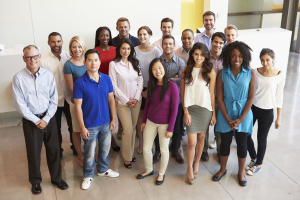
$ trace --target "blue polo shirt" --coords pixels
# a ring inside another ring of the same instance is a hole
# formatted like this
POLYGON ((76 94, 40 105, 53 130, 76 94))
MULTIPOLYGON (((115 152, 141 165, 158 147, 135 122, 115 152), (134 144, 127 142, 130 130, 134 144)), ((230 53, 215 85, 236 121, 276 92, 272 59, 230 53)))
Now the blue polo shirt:
MULTIPOLYGON (((129 34, 130 38, 129 38, 131 41, 134 47, 139 46, 141 44, 138 38, 135 37, 129 34)), ((117 45, 120 39, 119 40, 119 35, 118 35, 112 39, 113 46, 116 47, 117 47, 117 45)))
POLYGON ((73 99, 82 99, 82 107, 84 123, 86 128, 100 126, 110 122, 110 117, 108 99, 109 92, 113 92, 113 87, 112 82, 109 76, 105 74, 99 72, 100 76, 99 83, 90 78, 87 72, 77 80, 74 84, 73 89, 73 99))

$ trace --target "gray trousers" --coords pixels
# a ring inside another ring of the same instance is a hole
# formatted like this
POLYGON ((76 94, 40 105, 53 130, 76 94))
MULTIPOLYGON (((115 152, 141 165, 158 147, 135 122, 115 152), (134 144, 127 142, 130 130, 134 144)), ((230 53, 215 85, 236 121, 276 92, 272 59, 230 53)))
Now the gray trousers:
MULTIPOLYGON (((203 152, 206 152, 206 154, 209 147, 209 128, 210 124, 207 129, 205 134, 205 138, 203 152)), ((214 131, 215 135, 215 137, 217 145, 217 152, 219 155, 220 151, 221 141, 220 133, 214 131)), ((216 118, 219 110, 219 107, 217 99, 215 99, 215 110, 216 116, 216 118)), ((215 126, 214 129, 215 131, 215 126)))

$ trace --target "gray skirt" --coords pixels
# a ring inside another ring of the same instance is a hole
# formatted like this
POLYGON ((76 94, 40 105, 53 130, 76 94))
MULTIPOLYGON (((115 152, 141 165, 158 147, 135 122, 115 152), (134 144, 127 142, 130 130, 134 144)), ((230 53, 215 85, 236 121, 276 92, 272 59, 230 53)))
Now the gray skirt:
POLYGON ((188 107, 188 110, 192 120, 191 125, 189 126, 186 125, 188 134, 194 134, 198 133, 205 132, 211 121, 212 116, 213 112, 203 107, 201 107, 197 105, 193 105, 193 106, 188 107))

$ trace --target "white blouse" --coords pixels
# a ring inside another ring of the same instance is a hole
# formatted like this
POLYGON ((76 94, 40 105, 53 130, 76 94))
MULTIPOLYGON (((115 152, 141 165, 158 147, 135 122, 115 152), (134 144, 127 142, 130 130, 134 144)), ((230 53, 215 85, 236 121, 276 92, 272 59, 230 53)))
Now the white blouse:
POLYGON ((196 68, 194 67, 192 72, 193 80, 191 84, 189 85, 185 85, 184 100, 185 107, 188 107, 193 105, 197 105, 201 107, 203 107, 209 110, 209 111, 213 111, 211 103, 211 96, 209 90, 209 85, 210 84, 206 85, 207 83, 203 78, 201 74, 199 75, 201 68, 196 68))
POLYGON ((256 91, 253 104, 258 107, 262 109, 272 109, 277 107, 278 108, 282 108, 283 100, 283 92, 285 81, 285 73, 281 73, 275 76, 271 77, 266 77, 260 74, 257 69, 255 70, 256 74, 256 91))
POLYGON ((109 65, 109 75, 111 79, 113 86, 114 90, 114 94, 117 102, 123 105, 127 105, 125 104, 130 100, 137 99, 139 102, 141 98, 141 94, 143 87, 143 80, 142 75, 139 76, 137 72, 134 69, 130 61, 129 63, 129 67, 120 60, 119 62, 111 61, 109 65))

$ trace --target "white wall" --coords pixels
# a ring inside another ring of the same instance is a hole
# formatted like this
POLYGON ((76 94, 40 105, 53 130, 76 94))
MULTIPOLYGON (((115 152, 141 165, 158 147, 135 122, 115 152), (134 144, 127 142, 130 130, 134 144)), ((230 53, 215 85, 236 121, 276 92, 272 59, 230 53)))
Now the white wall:
POLYGON ((204 0, 204 12, 209 11, 209 10, 214 12, 216 16, 216 22, 215 27, 216 27, 218 31, 223 31, 227 25, 228 13, 228 0, 204 0))
POLYGON ((25 46, 34 43, 40 47, 42 54, 48 53, 49 49, 47 42, 47 38, 50 32, 55 31, 61 33, 64 41, 63 49, 68 51, 68 44, 70 39, 74 36, 78 35, 83 37, 89 49, 94 47, 95 32, 98 27, 103 26, 107 26, 112 30, 112 35, 116 35, 115 30, 116 22, 119 17, 126 17, 130 20, 131 26, 131 34, 135 36, 138 28, 145 25, 149 26, 153 32, 153 36, 157 37, 161 35, 160 26, 161 19, 165 17, 169 17, 173 19, 175 23, 173 35, 180 35, 180 26, 181 0, 167 0, 163 1, 159 0, 92 0, 25 0, 0 0, 0 43, 5 44, 5 48, 13 48, 15 44, 22 44, 25 46))

